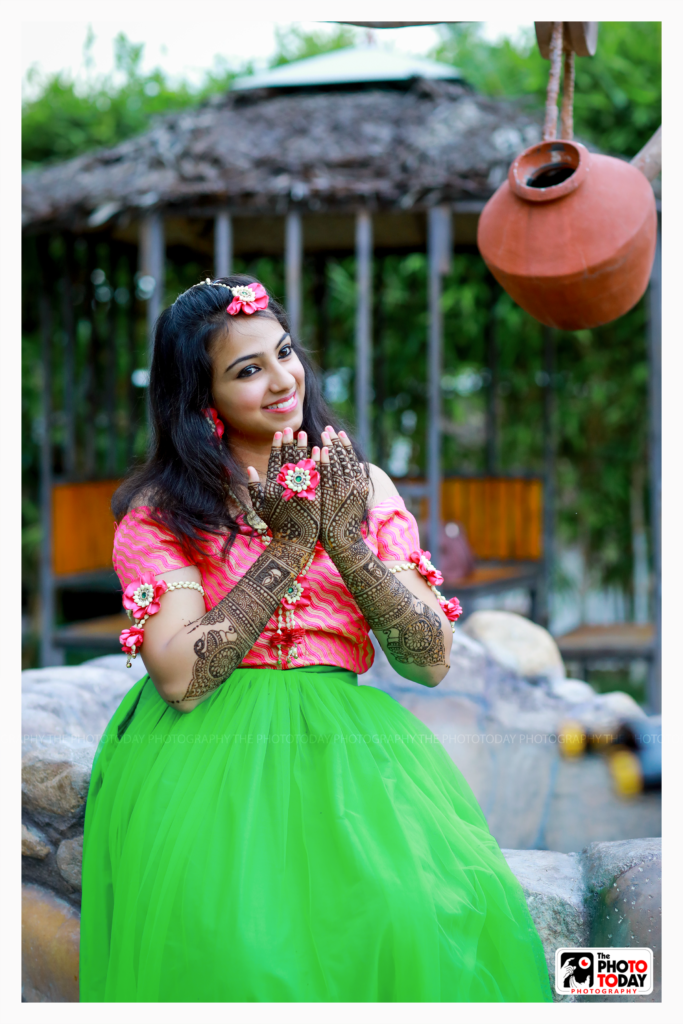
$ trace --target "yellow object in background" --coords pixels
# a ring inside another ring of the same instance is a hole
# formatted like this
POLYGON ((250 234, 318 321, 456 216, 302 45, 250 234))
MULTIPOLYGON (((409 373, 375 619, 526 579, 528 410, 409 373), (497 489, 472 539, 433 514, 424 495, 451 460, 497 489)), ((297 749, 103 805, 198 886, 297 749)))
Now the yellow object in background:
POLYGON ((558 734, 559 748, 561 753, 568 758, 576 758, 581 756, 585 753, 587 745, 587 737, 584 727, 578 721, 566 721, 559 727, 558 734))
POLYGON ((643 788, 642 772, 638 758, 632 751, 625 748, 617 749, 608 756, 609 767, 617 793, 622 796, 633 796, 641 792, 643 788))

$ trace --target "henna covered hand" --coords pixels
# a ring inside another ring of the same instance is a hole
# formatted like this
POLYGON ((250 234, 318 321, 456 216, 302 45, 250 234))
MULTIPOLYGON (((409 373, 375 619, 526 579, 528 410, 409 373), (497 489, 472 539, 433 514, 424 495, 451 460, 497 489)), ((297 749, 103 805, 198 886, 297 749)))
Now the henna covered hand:
MULTIPOLYGON (((303 558, 301 569, 315 547, 320 532, 321 502, 320 489, 316 487, 313 499, 295 494, 286 500, 285 489, 278 481, 278 476, 283 465, 309 458, 306 433, 301 431, 298 436, 298 443, 294 447, 292 431, 288 428, 283 435, 276 432, 270 455, 265 486, 260 483, 256 471, 249 467, 249 491, 253 507, 272 532, 274 543, 289 545, 301 552, 303 558)), ((319 459, 319 448, 313 448, 313 461, 317 466, 319 459)))
POLYGON ((445 665, 445 647, 442 621, 434 610, 410 592, 373 553, 362 538, 360 527, 367 500, 369 482, 347 437, 343 434, 338 437, 328 427, 322 436, 325 446, 321 452, 322 542, 363 614, 388 654, 398 663, 428 668, 445 665))
POLYGON ((369 491, 369 480, 347 436, 343 433, 339 436, 329 428, 323 435, 323 442, 331 445, 329 455, 321 465, 321 542, 331 557, 352 545, 362 540, 361 525, 366 508, 369 491))

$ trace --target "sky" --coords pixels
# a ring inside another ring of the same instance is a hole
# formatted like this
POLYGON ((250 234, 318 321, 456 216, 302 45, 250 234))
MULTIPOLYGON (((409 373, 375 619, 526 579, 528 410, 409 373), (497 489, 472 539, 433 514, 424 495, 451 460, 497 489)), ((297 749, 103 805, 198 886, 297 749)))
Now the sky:
MULTIPOLYGON (((263 67, 276 49, 275 29, 289 27, 287 22, 259 21, 257 31, 253 19, 230 19, 230 26, 219 44, 208 38, 204 22, 182 22, 172 18, 165 23, 122 19, 118 21, 34 22, 22 32, 22 76, 25 96, 30 96, 34 89, 26 81, 26 73, 35 64, 43 74, 62 70, 76 78, 84 77, 83 48, 90 24, 95 37, 92 53, 94 74, 106 74, 114 69, 114 38, 121 31, 134 43, 144 42, 143 72, 160 66, 167 74, 199 84, 216 58, 225 60, 237 69, 251 59, 263 67)), ((440 39, 437 25, 375 31, 377 45, 423 57, 440 39)), ((492 40, 504 35, 515 36, 527 22, 499 20, 485 23, 484 34, 492 40)), ((335 25, 323 22, 297 22, 305 31, 335 31, 335 25)), ((358 30, 361 40, 365 30, 358 30)))

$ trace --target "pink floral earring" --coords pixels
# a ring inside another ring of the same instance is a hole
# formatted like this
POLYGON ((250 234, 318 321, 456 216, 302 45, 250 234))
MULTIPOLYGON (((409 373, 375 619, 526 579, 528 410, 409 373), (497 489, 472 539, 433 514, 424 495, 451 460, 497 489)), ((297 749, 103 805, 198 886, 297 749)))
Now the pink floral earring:
POLYGON ((216 434, 219 439, 224 435, 224 425, 218 416, 217 410, 210 406, 209 408, 202 410, 211 428, 212 432, 216 434))

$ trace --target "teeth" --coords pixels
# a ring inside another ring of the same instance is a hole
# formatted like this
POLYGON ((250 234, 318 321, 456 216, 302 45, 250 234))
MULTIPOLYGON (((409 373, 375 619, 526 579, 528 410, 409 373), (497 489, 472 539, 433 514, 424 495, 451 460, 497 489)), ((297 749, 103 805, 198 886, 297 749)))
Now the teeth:
POLYGON ((279 403, 270 405, 265 408, 270 409, 278 409, 286 407, 292 404, 295 398, 294 394, 287 399, 279 403))

